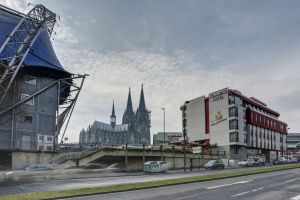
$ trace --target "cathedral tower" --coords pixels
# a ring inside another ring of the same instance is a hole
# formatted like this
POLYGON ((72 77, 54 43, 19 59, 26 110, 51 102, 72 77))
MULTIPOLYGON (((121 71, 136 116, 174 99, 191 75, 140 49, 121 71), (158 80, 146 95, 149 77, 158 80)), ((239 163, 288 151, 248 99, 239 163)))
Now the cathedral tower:
POLYGON ((116 124, 116 118, 114 104, 114 100, 113 102, 112 113, 110 117, 111 121, 111 126, 114 128, 116 124))
POLYGON ((135 126, 137 134, 135 137, 135 143, 142 144, 150 144, 150 111, 148 111, 146 107, 144 95, 143 84, 142 84, 140 97, 139 106, 137 109, 135 117, 135 126))

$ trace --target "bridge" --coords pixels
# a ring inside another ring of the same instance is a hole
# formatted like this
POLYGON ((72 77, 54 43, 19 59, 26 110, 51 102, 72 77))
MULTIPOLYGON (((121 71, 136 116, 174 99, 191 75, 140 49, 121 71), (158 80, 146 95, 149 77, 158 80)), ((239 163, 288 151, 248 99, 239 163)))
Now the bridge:
MULTIPOLYGON (((64 164, 69 167, 78 167, 83 166, 90 163, 94 163, 117 164, 118 168, 129 171, 137 171, 143 169, 143 163, 147 161, 153 161, 162 160, 166 161, 171 169, 182 169, 184 166, 184 151, 173 148, 171 149, 164 149, 162 148, 154 150, 155 149, 133 149, 105 147, 100 147, 98 148, 90 149, 77 153, 73 153, 71 152, 67 153, 46 162, 52 164, 56 163, 59 164, 64 164)), ((186 152, 186 165, 188 168, 192 165, 193 168, 202 167, 208 160, 215 159, 225 159, 228 157, 222 152, 214 151, 210 151, 207 153, 197 154, 193 154, 190 152, 186 152)))

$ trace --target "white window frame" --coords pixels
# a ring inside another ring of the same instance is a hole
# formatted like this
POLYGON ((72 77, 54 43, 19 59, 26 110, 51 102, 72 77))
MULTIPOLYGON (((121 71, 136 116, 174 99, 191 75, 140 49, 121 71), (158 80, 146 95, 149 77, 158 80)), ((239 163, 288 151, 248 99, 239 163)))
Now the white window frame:
POLYGON ((26 84, 35 85, 37 84, 37 78, 33 76, 27 75, 25 75, 25 82, 26 84), (28 80, 29 79, 31 80, 28 80))
MULTIPOLYGON (((34 105, 34 97, 31 98, 27 101, 24 103, 30 105, 34 105)), ((23 100, 30 96, 31 95, 25 94, 22 93, 21 96, 21 100, 23 100)))

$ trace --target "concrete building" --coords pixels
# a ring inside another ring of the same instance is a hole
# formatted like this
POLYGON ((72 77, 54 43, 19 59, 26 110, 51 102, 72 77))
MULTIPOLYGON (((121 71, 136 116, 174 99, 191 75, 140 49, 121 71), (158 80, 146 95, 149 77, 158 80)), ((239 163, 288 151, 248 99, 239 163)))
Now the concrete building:
POLYGON ((288 147, 291 146, 295 146, 299 145, 300 148, 300 133, 290 133, 287 135, 287 139, 286 143, 287 141, 287 145, 288 147))
POLYGON ((116 117, 115 113, 114 102, 113 104, 111 117, 110 118, 112 123, 108 124, 103 122, 96 121, 85 130, 84 129, 80 132, 79 139, 79 143, 83 145, 98 145, 96 144, 105 145, 111 145, 134 144, 150 144, 150 133, 151 121, 150 114, 151 112, 147 110, 145 103, 144 93, 142 84, 139 106, 136 112, 133 111, 130 88, 129 89, 127 104, 122 120, 122 124, 116 124, 116 117))
POLYGON ((294 156, 299 158, 300 160, 300 133, 289 133, 287 136, 287 154, 290 156, 294 156))
POLYGON ((279 120, 279 113, 271 109, 263 102, 253 97, 246 97, 239 91, 227 88, 211 93, 207 97, 203 96, 190 100, 185 103, 186 109, 186 129, 189 142, 207 143, 213 145, 217 145, 218 150, 227 152, 231 159, 244 159, 250 156, 264 156, 267 161, 271 160, 283 153, 286 149, 287 124, 279 120))
POLYGON ((169 142, 173 142, 182 140, 183 134, 182 136, 182 132, 158 132, 158 133, 153 135, 153 144, 156 145, 164 144, 164 140, 167 145, 169 142))

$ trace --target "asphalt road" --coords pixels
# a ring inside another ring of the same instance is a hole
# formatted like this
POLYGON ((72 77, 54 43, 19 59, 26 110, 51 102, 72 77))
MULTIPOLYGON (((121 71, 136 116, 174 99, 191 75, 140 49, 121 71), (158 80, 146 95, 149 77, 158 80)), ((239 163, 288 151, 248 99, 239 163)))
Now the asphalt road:
POLYGON ((137 200, 135 199, 144 200, 151 200, 155 199, 164 200, 193 200, 197 199, 206 200, 232 200, 236 199, 259 200, 300 200, 300 169, 288 170, 240 177, 217 180, 195 183, 149 189, 138 190, 125 192, 120 192, 107 194, 73 198, 71 199, 80 200, 96 200, 100 199, 111 200, 137 200))
POLYGON ((54 180, 38 180, 32 179, 13 182, 8 182, 0 183, 0 196, 3 195, 23 193, 41 191, 49 191, 79 188, 92 187, 121 184, 142 182, 160 180, 168 179, 185 177, 198 175, 203 175, 215 173, 222 173, 228 171, 243 170, 245 169, 229 169, 225 170, 216 170, 185 172, 181 171, 171 171, 167 173, 149 174, 137 172, 138 173, 100 173, 96 174, 94 173, 77 175, 72 178, 66 178, 63 176, 56 176, 54 180), (91 177, 94 175, 96 177, 91 177))

